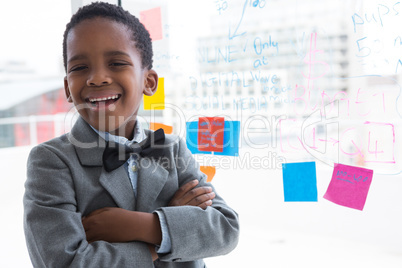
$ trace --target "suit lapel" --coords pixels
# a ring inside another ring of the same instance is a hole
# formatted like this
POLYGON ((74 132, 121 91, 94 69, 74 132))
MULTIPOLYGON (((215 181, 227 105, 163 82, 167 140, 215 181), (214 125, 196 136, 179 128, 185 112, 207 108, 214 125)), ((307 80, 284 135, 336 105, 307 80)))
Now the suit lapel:
POLYGON ((155 209, 154 206, 155 201, 159 195, 163 188, 166 183, 168 176, 169 172, 158 163, 155 159, 151 158, 140 158, 138 162, 139 166, 137 188, 137 200, 136 209, 137 211, 150 212, 155 209))
POLYGON ((125 169, 127 165, 123 165, 112 172, 108 172, 103 169, 99 179, 101 184, 109 193, 119 207, 128 210, 135 210, 135 201, 134 192, 131 184, 128 177, 127 172, 125 169))
MULTIPOLYGON (((76 152, 82 166, 102 167, 103 166, 102 157, 105 146, 105 140, 98 135, 80 116, 68 136, 68 138, 75 147, 76 152)), ((106 172, 103 167, 99 178, 100 183, 111 196, 119 207, 130 210, 135 210, 135 200, 134 193, 125 168, 125 164, 117 169, 111 172, 106 172)))
POLYGON ((105 148, 106 144, 105 140, 98 135, 80 116, 68 136, 69 141, 74 145, 77 154, 80 161, 81 165, 86 166, 103 166, 102 159, 103 152, 105 148))

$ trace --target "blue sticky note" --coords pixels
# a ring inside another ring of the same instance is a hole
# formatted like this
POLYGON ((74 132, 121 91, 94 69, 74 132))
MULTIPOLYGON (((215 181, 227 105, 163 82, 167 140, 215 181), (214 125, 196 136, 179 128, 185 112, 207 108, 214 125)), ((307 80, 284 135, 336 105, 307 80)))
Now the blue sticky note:
POLYGON ((214 155, 239 156, 239 145, 240 125, 240 121, 226 121, 225 119, 224 128, 223 150, 222 152, 214 152, 214 155))
POLYGON ((284 196, 285 202, 317 202, 317 194, 316 171, 316 167, 315 162, 302 162, 298 163, 282 163, 283 180, 284 196))
POLYGON ((207 151, 200 151, 198 148, 198 131, 199 133, 198 126, 198 121, 194 121, 192 122, 186 122, 186 143, 188 148, 191 152, 193 154, 211 154, 211 152, 207 151))
MULTIPOLYGON (((214 152, 214 156, 215 155, 238 156, 239 152, 240 121, 225 121, 224 126, 223 152, 214 152)), ((193 121, 191 122, 186 122, 186 143, 189 150, 194 154, 211 154, 211 151, 200 151, 198 148, 198 132, 199 134, 198 125, 198 121, 193 121)))

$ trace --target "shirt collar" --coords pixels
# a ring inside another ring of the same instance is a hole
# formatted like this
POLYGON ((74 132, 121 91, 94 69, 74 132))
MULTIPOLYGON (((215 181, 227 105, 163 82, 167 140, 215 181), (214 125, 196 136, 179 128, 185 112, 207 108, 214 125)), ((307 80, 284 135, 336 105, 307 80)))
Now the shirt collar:
POLYGON ((118 136, 111 134, 108 132, 99 131, 90 125, 93 130, 101 137, 107 142, 112 141, 116 143, 130 145, 135 142, 139 143, 139 142, 143 141, 146 137, 144 130, 141 124, 137 121, 136 122, 134 128, 133 138, 131 141, 126 138, 122 136, 118 136))

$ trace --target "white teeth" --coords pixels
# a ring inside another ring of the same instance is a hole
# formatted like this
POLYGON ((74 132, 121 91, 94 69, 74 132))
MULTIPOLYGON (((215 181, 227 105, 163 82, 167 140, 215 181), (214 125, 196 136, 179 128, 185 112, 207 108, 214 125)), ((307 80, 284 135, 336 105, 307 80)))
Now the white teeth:
POLYGON ((92 98, 88 100, 91 102, 95 102, 104 101, 112 99, 116 99, 120 96, 119 95, 116 95, 107 97, 99 98, 92 98))

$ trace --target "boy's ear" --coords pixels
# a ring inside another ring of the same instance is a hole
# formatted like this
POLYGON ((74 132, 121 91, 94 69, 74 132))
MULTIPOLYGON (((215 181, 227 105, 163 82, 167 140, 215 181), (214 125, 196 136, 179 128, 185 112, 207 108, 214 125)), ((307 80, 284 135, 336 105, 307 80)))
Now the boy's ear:
POLYGON ((64 77, 64 84, 65 94, 68 102, 72 103, 73 102, 71 96, 71 95, 68 84, 67 77, 64 77))
POLYGON ((156 92, 158 84, 158 77, 157 73, 154 70, 150 69, 152 70, 148 70, 145 74, 144 84, 144 88, 143 93, 148 96, 151 96, 156 92))

